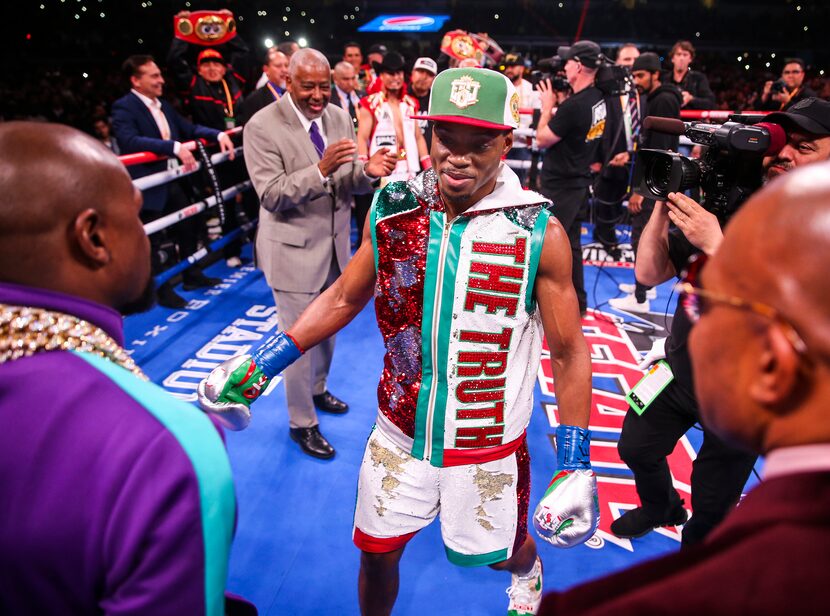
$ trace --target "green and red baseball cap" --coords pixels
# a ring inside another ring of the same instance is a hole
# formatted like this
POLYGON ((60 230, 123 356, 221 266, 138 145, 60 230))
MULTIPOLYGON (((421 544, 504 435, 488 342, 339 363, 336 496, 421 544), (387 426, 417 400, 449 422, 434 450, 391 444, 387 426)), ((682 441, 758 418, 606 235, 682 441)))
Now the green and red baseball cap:
POLYGON ((519 96, 511 81, 501 73, 492 70, 479 68, 458 68, 441 71, 436 77, 432 85, 427 114, 412 116, 418 119, 422 119, 463 124, 499 130, 510 130, 518 128, 520 119, 519 110, 519 96))

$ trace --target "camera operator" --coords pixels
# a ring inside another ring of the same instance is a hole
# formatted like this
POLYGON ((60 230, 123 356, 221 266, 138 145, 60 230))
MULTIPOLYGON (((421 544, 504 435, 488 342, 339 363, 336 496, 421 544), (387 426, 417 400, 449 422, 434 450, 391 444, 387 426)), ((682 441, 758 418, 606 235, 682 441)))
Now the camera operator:
POLYGON ((784 111, 803 99, 817 97, 816 93, 804 83, 805 75, 805 65, 803 60, 799 58, 789 58, 785 60, 780 79, 774 82, 770 80, 765 83, 761 97, 761 109, 768 110, 777 110, 784 111))
POLYGON ((591 165, 598 160, 598 151, 605 128, 606 118, 606 104, 602 93, 595 85, 595 77, 601 62, 601 49, 595 42, 582 40, 569 47, 560 47, 556 53, 564 64, 564 70, 573 94, 559 105, 556 114, 552 115, 557 97, 549 80, 541 80, 538 85, 541 101, 541 113, 536 137, 539 147, 547 148, 543 160, 541 179, 541 192, 553 201, 552 211, 568 234, 572 255, 572 278, 578 298, 580 311, 584 314, 587 309, 587 296, 584 288, 581 243, 581 226, 580 211, 587 202, 591 180, 591 165))
MULTIPOLYGON (((628 165, 634 151, 642 121, 639 94, 635 87, 631 92, 611 96, 606 100, 607 122, 602 149, 602 159, 607 162, 602 169, 595 188, 595 213, 593 239, 601 244, 607 253, 615 255, 618 251, 617 244, 616 225, 619 221, 622 201, 629 192, 631 175, 628 165)), ((615 66, 626 67, 629 71, 640 52, 634 43, 625 43, 618 51, 615 66)))
MULTIPOLYGON (((659 526, 680 524, 687 520, 683 502, 672 486, 672 480, 666 459, 685 432, 699 421, 698 405, 695 399, 687 345, 690 323, 682 306, 678 304, 665 347, 667 365, 671 372, 671 380, 640 415, 630 408, 625 417, 618 447, 620 456, 633 472, 641 506, 627 512, 611 524, 611 530, 618 538, 638 537, 659 526)), ((710 255, 716 251, 722 239, 721 223, 716 216, 682 193, 670 193, 668 202, 658 201, 642 235, 635 272, 638 280, 654 286, 680 274, 691 255, 702 252, 710 255), (670 230, 670 222, 677 226, 670 230)), ((693 516, 683 529, 682 541, 684 546, 700 542, 721 520, 739 497, 754 464, 755 456, 726 445, 703 425, 703 443, 693 464, 691 487, 693 516)), ((780 153, 763 160, 767 180, 796 167, 830 158, 830 103, 816 99, 807 99, 787 112, 770 114, 764 121, 781 125, 787 133, 787 143, 780 153)))
MULTIPOLYGON (((632 77, 637 90, 643 97, 643 117, 652 116, 680 119, 681 93, 674 85, 661 83, 661 66, 659 58, 655 53, 648 52, 640 55, 634 62, 632 68, 632 77)), ((628 207, 631 217, 631 243, 636 262, 639 243, 643 230, 650 217, 656 201, 636 193, 629 196, 628 207)), ((648 313, 651 309, 648 295, 650 288, 637 280, 633 292, 623 297, 609 300, 609 304, 615 309, 639 313, 648 313)), ((640 147, 645 148, 678 151, 679 137, 645 130, 640 133, 640 147)), ((611 165, 621 166, 629 163, 628 154, 624 153, 611 160, 611 165)), ((621 290, 629 290, 628 286, 621 290)))
POLYGON ((695 56, 695 50, 690 41, 680 40, 675 43, 669 54, 673 69, 664 73, 663 82, 677 86, 681 90, 682 100, 681 108, 692 110, 700 110, 713 109, 715 105, 715 96, 711 89, 706 75, 700 72, 689 68, 695 56))

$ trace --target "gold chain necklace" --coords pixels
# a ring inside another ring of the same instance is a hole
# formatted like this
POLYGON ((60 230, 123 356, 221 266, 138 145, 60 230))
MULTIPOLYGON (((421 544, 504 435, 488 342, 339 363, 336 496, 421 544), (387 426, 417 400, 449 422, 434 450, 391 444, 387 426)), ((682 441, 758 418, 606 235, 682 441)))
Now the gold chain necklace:
POLYGON ((100 328, 80 318, 64 313, 33 307, 0 304, 0 364, 40 352, 55 350, 86 352, 95 354, 124 368, 143 380, 149 380, 126 351, 110 336, 100 328))

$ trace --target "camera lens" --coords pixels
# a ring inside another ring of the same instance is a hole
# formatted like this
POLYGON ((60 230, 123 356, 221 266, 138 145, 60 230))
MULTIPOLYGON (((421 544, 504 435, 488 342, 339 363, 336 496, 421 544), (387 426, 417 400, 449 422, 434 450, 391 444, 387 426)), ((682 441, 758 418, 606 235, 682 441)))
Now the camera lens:
POLYGON ((660 156, 652 159, 649 166, 647 167, 645 176, 647 187, 653 192, 658 194, 665 195, 672 191, 671 184, 673 161, 671 157, 665 156, 660 156))

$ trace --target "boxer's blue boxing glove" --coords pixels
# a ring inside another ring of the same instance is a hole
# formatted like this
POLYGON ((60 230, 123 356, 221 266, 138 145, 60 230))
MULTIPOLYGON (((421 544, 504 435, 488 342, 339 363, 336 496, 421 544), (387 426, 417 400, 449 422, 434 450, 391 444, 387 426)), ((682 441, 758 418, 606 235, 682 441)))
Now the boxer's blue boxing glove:
POLYGON ((237 356, 225 361, 212 371, 208 377, 199 383, 197 390, 198 400, 202 409, 214 415, 223 426, 231 430, 241 430, 247 427, 251 420, 250 404, 260 396, 272 378, 278 374, 302 355, 302 351, 290 335, 280 331, 252 354, 237 356))
POLYGON ((590 464, 590 431, 576 426, 559 425, 556 431, 558 469, 536 509, 533 516, 533 524, 540 537, 557 547, 567 548, 583 543, 595 533, 599 522, 599 511, 596 478, 590 464))

